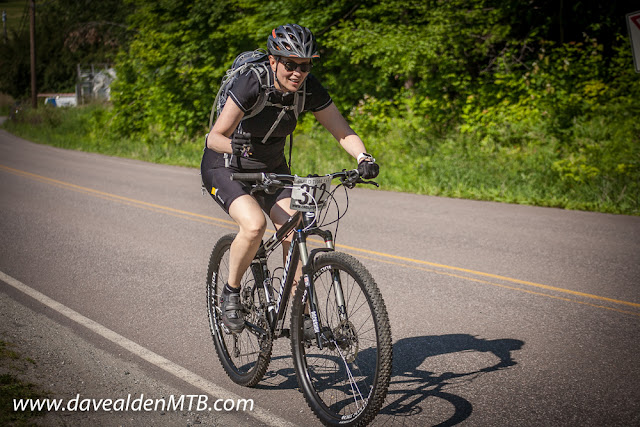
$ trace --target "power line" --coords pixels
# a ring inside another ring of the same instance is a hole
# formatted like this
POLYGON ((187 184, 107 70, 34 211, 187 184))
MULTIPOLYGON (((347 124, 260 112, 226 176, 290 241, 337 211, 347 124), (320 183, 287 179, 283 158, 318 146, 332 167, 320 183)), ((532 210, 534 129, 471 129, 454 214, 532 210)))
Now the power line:
POLYGON ((20 38, 23 34, 22 32, 26 25, 29 19, 30 9, 29 0, 25 1, 25 7, 22 15, 20 24, 18 28, 17 34, 18 34, 20 38))

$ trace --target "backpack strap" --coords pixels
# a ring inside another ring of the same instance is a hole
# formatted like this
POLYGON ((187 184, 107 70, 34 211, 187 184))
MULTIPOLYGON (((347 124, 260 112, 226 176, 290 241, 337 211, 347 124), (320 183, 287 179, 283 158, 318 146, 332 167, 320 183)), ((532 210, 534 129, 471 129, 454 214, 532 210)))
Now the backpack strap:
MULTIPOLYGON (((278 116, 267 133, 262 139, 261 143, 265 143, 278 125, 287 111, 293 110, 296 122, 304 107, 304 103, 306 99, 306 80, 304 81, 302 89, 295 92, 293 104, 285 107, 281 104, 272 103, 266 100, 268 97, 265 92, 265 100, 264 105, 261 106, 260 111, 266 106, 273 106, 281 108, 281 110, 278 116)), ((271 73, 267 73, 268 80, 270 81, 271 73)), ((256 115, 252 113, 250 117, 256 115)))
MULTIPOLYGON (((295 95, 294 102, 295 107, 294 114, 295 112, 296 121, 303 110, 305 105, 306 99, 306 79, 303 84, 302 90, 302 94, 300 96, 300 91, 297 91, 295 95)), ((293 134, 293 132, 289 137, 289 153, 288 166, 291 171, 292 157, 293 134)))
POLYGON ((296 120, 297 120, 304 108, 306 100, 306 79, 304 80, 302 89, 296 92, 294 100, 295 110, 294 109, 296 120), (302 92, 301 94, 299 93, 302 92))

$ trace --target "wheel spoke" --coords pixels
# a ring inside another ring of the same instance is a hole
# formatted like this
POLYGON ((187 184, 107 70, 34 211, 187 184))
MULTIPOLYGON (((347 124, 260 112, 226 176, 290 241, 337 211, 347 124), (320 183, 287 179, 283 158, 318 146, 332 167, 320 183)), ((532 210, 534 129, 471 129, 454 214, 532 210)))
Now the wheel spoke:
POLYGON ((344 355, 340 350, 334 340, 334 344, 336 344, 336 349, 341 357, 345 367, 349 380, 355 403, 358 409, 361 407, 358 404, 358 396, 361 400, 365 400, 360 391, 356 381, 351 372, 351 368, 350 370, 349 365, 344 355))

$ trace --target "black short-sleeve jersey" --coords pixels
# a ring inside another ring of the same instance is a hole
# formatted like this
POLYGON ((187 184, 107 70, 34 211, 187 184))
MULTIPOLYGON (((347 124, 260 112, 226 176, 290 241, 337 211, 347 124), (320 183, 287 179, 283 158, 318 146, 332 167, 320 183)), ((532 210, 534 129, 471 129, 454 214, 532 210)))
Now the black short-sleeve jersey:
MULTIPOLYGON (((272 170, 285 163, 284 149, 286 144, 286 137, 294 132, 297 122, 294 111, 288 110, 264 144, 262 142, 283 108, 272 106, 265 106, 260 113, 241 122, 241 131, 251 133, 254 152, 250 158, 237 159, 235 155, 232 161, 232 167, 243 169, 258 170, 272 170)), ((229 97, 227 101, 232 100, 244 113, 249 113, 259 99, 260 81, 254 72, 248 71, 247 73, 240 75, 229 89, 229 97)), ((331 97, 315 76, 309 74, 305 81, 305 100, 303 111, 309 111, 316 112, 328 107, 332 102, 331 97)), ((275 104, 292 105, 294 101, 294 93, 286 93, 275 91, 269 94, 269 101, 275 104)), ((203 162, 213 167, 218 167, 223 164, 222 155, 206 148, 203 162)))

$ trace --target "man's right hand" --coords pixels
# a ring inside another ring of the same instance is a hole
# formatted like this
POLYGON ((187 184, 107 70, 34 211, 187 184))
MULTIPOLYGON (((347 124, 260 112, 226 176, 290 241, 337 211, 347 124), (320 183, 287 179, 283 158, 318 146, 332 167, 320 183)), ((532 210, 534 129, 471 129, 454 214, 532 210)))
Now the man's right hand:
POLYGON ((237 156, 244 157, 249 157, 253 152, 254 148, 251 142, 251 133, 233 133, 231 140, 232 153, 237 156))

